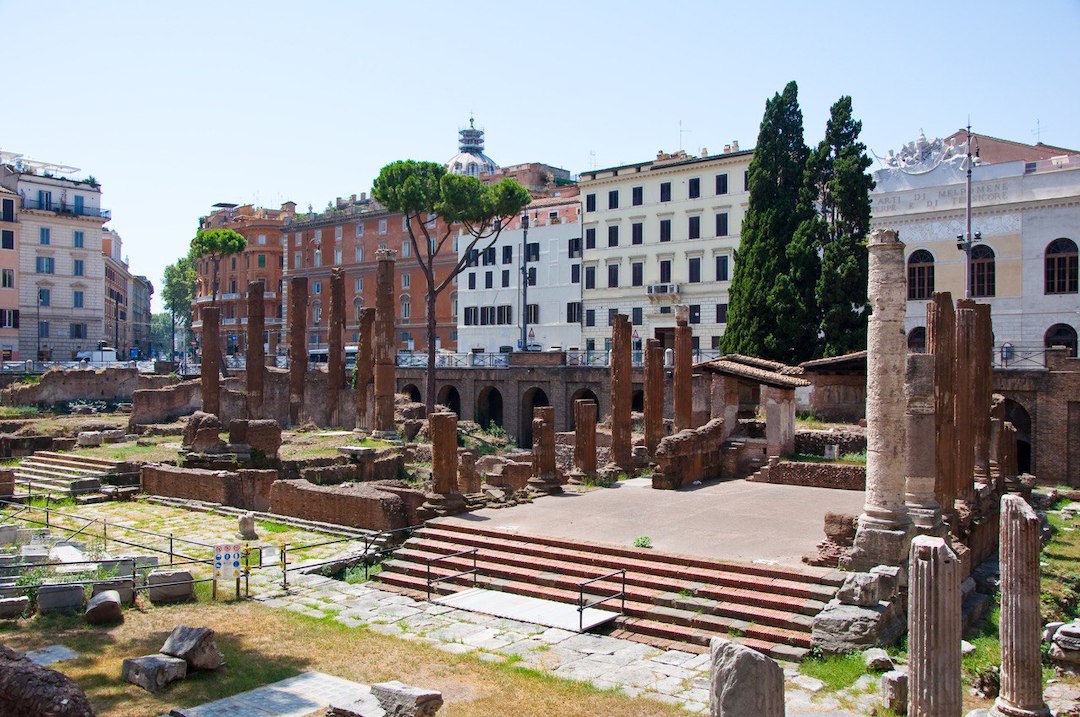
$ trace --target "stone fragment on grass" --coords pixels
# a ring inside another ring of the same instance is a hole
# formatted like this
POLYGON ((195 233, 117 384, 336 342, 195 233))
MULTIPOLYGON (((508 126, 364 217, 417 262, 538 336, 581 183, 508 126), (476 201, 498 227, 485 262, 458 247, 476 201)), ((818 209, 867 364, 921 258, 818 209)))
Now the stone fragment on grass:
POLYGON ((185 660, 161 654, 155 654, 125 659, 122 666, 122 679, 137 685, 150 692, 156 693, 162 690, 171 682, 186 677, 187 671, 187 664, 185 660))
POLYGON ((35 664, 24 655, 0 644, 0 715, 48 715, 52 717, 93 717, 94 713, 89 701, 77 684, 60 672, 35 664))
POLYGON ((108 624, 123 621, 123 615, 120 594, 114 590, 105 590, 94 595, 90 600, 84 614, 87 623, 96 625, 101 624, 108 624))
POLYGON ((713 638, 711 645, 710 714, 714 717, 743 717, 751 714, 757 717, 783 717, 785 711, 783 670, 774 660, 754 650, 722 638, 713 638))
POLYGON ((908 691, 908 673, 897 670, 892 670, 882 674, 880 685, 881 700, 885 707, 898 715, 907 715, 908 691))
POLYGON ((372 685, 371 692, 385 712, 386 717, 433 717, 443 705, 443 700, 441 692, 409 686, 397 681, 393 681, 372 685))
POLYGON ((224 656, 217 647, 213 629, 202 627, 177 626, 172 632, 161 649, 162 654, 184 659, 192 670, 214 670, 224 664, 224 656))
POLYGON ((893 670, 894 664, 891 658, 885 650, 881 648, 871 648, 863 652, 863 658, 867 669, 877 672, 883 672, 893 670))
POLYGON ((165 603, 186 601, 194 598, 194 586, 192 574, 186 570, 163 570, 151 572, 147 575, 148 597, 153 603, 165 603))
POLYGON ((23 615, 29 605, 29 598, 25 596, 17 597, 0 598, 0 619, 14 619, 23 615))

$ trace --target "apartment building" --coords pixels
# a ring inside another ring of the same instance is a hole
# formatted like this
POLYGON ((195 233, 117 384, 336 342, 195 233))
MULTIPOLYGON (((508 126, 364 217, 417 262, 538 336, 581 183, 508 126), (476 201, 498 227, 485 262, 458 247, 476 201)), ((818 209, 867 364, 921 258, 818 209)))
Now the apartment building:
POLYGON ((128 348, 131 344, 129 313, 131 274, 126 260, 123 256, 122 240, 118 233, 109 228, 102 231, 101 244, 104 261, 104 341, 116 349, 117 358, 122 360, 127 358, 129 354, 128 348))
POLYGON ((18 205, 18 195, 12 191, 0 186, 0 353, 0 359, 7 361, 20 359, 19 344, 20 309, 18 292, 19 268, 18 244, 19 240, 18 205))
POLYGON ((674 345, 675 305, 688 305, 695 349, 717 349, 727 321, 728 291, 743 218, 748 202, 747 173, 753 150, 740 150, 736 142, 714 156, 703 149, 699 157, 684 152, 658 153, 656 160, 580 173, 579 182, 583 204, 582 309, 584 348, 589 350, 610 349, 610 326, 616 314, 626 313, 632 322, 634 349, 640 349, 647 338, 658 338, 666 348, 674 345))
MULTIPOLYGON (((496 352, 522 349, 522 322, 527 325, 525 343, 531 350, 576 349, 581 347, 581 277, 582 235, 580 219, 580 201, 577 188, 570 186, 557 191, 557 195, 535 200, 505 228, 491 247, 481 245, 472 250, 467 267, 459 277, 458 336, 458 351, 496 352), (527 287, 523 295, 523 276, 527 276, 527 287), (523 297, 526 301, 526 315, 522 314, 523 297)), ((459 242, 459 257, 464 259, 469 243, 459 242)))
MULTIPOLYGON (((130 356, 137 359, 147 358, 153 348, 151 334, 152 311, 151 304, 154 287, 147 277, 139 275, 132 275, 129 286, 130 306, 129 316, 131 341, 130 350, 130 356)), ((158 349, 167 350, 167 346, 158 345, 158 349)))

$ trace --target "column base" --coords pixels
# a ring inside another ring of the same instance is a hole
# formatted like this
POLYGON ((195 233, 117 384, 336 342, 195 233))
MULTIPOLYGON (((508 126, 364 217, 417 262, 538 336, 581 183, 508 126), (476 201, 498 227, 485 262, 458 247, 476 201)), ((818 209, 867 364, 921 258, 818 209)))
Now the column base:
POLYGON ((840 567, 846 570, 864 572, 878 565, 900 566, 906 562, 913 530, 911 523, 888 526, 867 519, 864 515, 857 530, 852 551, 840 561, 840 567))
POLYGON ((562 487, 556 475, 547 475, 549 476, 530 477, 527 482, 527 487, 531 490, 537 493, 549 495, 561 494, 563 491, 562 487))
POLYGON ((425 496, 425 502, 418 511, 418 517, 425 521, 432 518, 458 514, 467 511, 467 506, 464 496, 459 493, 430 493, 425 496))
POLYGON ((995 701, 994 705, 987 713, 988 717, 1051 717, 1051 713, 1048 707, 1044 703, 1041 707, 1034 709, 1026 709, 1013 706, 1009 704, 999 696, 995 701))

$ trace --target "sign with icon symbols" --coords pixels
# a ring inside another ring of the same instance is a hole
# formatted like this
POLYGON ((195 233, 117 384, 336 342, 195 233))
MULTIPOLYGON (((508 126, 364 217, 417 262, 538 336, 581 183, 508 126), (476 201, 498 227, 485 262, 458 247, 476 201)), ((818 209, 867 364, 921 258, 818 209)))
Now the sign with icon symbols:
POLYGON ((225 580, 236 579, 241 576, 241 556, 242 547, 239 543, 214 545, 214 576, 216 580, 225 580))

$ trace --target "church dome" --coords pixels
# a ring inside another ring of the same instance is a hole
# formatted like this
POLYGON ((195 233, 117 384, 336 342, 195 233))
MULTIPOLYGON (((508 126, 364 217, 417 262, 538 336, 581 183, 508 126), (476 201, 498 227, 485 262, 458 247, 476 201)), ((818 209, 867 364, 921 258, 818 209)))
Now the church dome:
POLYGON ((470 118, 469 127, 459 130, 459 153, 446 162, 446 168, 450 173, 468 176, 479 177, 495 173, 499 166, 484 153, 484 130, 475 128, 474 119, 470 118))

